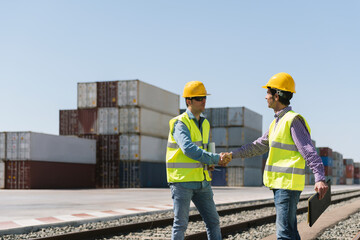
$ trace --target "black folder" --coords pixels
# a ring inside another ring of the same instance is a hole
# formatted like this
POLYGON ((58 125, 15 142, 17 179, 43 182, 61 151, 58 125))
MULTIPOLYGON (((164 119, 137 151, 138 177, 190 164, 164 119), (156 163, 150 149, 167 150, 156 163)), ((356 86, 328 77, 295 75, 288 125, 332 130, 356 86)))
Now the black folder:
POLYGON ((327 182, 326 182, 329 188, 328 189, 323 199, 319 200, 318 197, 318 193, 313 194, 308 200, 308 221, 310 228, 320 216, 326 209, 331 203, 331 183, 329 179, 327 182))

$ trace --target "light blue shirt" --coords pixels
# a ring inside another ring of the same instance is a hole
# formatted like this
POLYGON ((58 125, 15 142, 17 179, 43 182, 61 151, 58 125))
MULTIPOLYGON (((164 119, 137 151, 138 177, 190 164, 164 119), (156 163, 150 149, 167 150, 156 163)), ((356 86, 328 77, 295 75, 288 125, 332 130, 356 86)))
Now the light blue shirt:
MULTIPOLYGON (((186 125, 182 121, 177 121, 174 125, 173 136, 176 142, 179 146, 184 154, 188 157, 192 159, 208 165, 213 165, 218 163, 220 159, 220 155, 215 153, 208 152, 200 148, 193 143, 191 139, 190 131, 186 125)), ((207 187, 210 183, 206 180, 204 175, 204 182, 186 182, 180 183, 183 187, 188 188, 195 189, 199 189, 202 187, 207 187)), ((198 121, 188 108, 186 112, 191 120, 194 120, 199 129, 202 135, 202 124, 205 119, 202 113, 200 116, 200 120, 198 121)))

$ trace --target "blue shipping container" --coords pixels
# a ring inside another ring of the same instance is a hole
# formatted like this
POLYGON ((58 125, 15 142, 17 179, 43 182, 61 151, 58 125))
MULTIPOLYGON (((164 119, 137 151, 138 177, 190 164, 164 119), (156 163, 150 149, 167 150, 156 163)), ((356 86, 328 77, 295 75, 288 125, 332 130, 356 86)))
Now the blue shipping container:
POLYGON ((216 167, 214 172, 213 170, 212 173, 212 180, 211 185, 214 186, 227 186, 227 172, 225 167, 216 167))
POLYGON ((164 163, 143 162, 142 162, 140 162, 140 187, 145 188, 164 188, 168 187, 166 172, 166 164, 164 163))
POLYGON ((333 158, 331 157, 325 157, 321 156, 322 161, 325 167, 326 166, 331 166, 332 168, 333 164, 333 158))

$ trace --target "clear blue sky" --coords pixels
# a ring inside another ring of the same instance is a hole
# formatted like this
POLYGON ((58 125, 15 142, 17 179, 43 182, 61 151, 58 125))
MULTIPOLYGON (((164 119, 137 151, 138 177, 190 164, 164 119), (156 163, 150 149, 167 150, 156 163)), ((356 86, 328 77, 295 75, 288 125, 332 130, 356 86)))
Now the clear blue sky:
POLYGON ((196 80, 203 81, 210 95, 206 107, 245 106, 263 115, 263 132, 273 119, 273 111, 267 107, 265 98, 266 90, 261 88, 273 74, 284 71, 292 75, 296 83, 296 92, 291 104, 294 110, 302 114, 308 121, 312 130, 312 137, 318 146, 327 146, 349 158, 360 161, 360 148, 357 140, 360 136, 359 112, 360 68, 360 1, 234 1, 188 0, 176 1, 138 0, 120 1, 64 0, 58 1, 52 0, 36 1, 0 0, 0 102, 1 106, 0 131, 32 131, 55 134, 59 131, 59 109, 77 109, 77 83, 114 80, 138 79, 176 93, 180 94, 186 82, 196 80))

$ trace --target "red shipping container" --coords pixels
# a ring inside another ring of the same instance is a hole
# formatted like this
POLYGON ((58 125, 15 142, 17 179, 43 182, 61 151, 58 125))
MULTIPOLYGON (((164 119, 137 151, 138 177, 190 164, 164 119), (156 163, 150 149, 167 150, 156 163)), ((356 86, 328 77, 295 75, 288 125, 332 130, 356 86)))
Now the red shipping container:
POLYGON ((346 178, 353 178, 354 176, 354 166, 352 165, 346 165, 346 178))
POLYGON ((321 147, 320 146, 319 151, 320 156, 328 157, 332 157, 332 149, 327 147, 321 147))
POLYGON ((332 167, 330 166, 324 166, 325 170, 325 176, 332 176, 332 167))
POLYGON ((79 124, 78 126, 79 134, 96 134, 97 132, 97 108, 93 108, 91 109, 78 109, 78 114, 79 124))
POLYGON ((24 160, 26 161, 6 161, 6 183, 5 187, 8 189, 44 189, 77 188, 91 188, 95 187, 95 164, 64 163, 56 162, 32 161, 24 160))
POLYGON ((108 82, 97 82, 97 106, 100 107, 117 107, 118 89, 118 82, 116 81, 112 81, 108 82))
POLYGON ((99 161, 104 162, 118 161, 119 159, 119 151, 120 147, 119 142, 119 135, 100 135, 98 136, 97 145, 97 152, 99 157, 99 161))
POLYGON ((79 132, 78 127, 78 110, 74 109, 76 110, 60 110, 59 115, 59 135, 78 135, 79 132))

